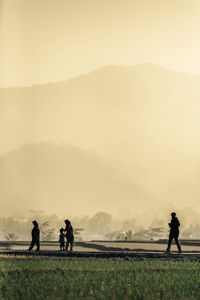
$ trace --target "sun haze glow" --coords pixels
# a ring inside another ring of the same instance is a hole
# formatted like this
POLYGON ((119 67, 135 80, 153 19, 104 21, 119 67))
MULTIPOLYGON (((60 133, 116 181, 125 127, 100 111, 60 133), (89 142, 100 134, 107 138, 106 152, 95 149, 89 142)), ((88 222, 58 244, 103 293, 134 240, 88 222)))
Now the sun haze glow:
POLYGON ((102 1, 87 0, 83 1, 56 0, 1 0, 1 27, 0 36, 1 44, 0 48, 1 58, 1 86, 21 86, 69 79, 83 73, 87 73, 102 66, 111 65, 132 65, 143 62, 151 62, 172 69, 195 73, 200 73, 200 43, 199 39, 200 21, 200 1, 174 0, 165 1, 153 0, 149 1, 145 0, 137 1, 132 0, 102 1))
POLYGON ((92 0, 1 0, 0 33, 0 76, 1 82, 0 97, 0 192, 1 210, 5 215, 30 210, 42 210, 62 214, 64 210, 73 215, 81 214, 90 216, 99 211, 106 211, 114 215, 121 215, 123 211, 128 211, 132 217, 137 213, 149 209, 153 216, 154 209, 167 210, 182 208, 187 212, 188 207, 192 206, 193 210, 200 209, 199 201, 200 195, 199 181, 200 159, 200 88, 200 71, 200 2, 191 0, 174 1, 92 0))

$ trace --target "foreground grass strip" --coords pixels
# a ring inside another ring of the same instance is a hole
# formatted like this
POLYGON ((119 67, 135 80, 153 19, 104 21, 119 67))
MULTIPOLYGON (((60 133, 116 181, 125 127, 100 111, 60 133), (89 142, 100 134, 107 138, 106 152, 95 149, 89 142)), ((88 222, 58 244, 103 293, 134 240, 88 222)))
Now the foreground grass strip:
POLYGON ((19 300, 44 299, 138 299, 150 300, 153 299, 200 299, 199 289, 200 283, 200 265, 198 261, 192 261, 188 260, 182 261, 160 260, 148 260, 138 261, 133 259, 128 261, 122 260, 72 260, 74 261, 66 260, 25 259, 23 260, 7 259, 0 262, 0 282, 1 292, 0 299, 14 299, 19 300))

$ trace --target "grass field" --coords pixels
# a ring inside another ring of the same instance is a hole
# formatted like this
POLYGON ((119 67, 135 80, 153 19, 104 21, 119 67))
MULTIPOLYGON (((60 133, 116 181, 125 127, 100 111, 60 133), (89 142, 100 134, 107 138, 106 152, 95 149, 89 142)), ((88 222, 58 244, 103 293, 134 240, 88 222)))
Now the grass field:
POLYGON ((95 259, 59 258, 36 256, 28 257, 14 257, 0 255, 0 299, 13 299, 17 300, 30 299, 112 299, 170 299, 200 299, 200 263, 199 257, 189 258, 179 257, 175 257, 152 259, 140 259, 127 257, 123 259, 95 259))

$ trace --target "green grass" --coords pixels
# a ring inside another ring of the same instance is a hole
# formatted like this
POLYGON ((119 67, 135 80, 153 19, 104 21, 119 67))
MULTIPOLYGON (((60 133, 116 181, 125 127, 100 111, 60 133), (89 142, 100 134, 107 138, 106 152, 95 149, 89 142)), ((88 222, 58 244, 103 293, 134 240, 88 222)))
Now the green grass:
POLYGON ((118 299, 145 299, 149 300, 154 299, 200 299, 200 264, 198 260, 182 259, 184 260, 168 259, 148 259, 140 260, 127 258, 127 260, 115 259, 116 260, 106 259, 83 259, 47 258, 37 257, 25 258, 1 258, 0 263, 0 299, 12 299, 16 300, 31 299, 118 299))

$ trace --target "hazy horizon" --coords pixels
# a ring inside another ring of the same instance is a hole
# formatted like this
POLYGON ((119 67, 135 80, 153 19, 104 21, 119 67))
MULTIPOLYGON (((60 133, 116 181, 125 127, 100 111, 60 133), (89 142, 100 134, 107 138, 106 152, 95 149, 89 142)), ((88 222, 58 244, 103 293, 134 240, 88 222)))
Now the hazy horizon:
POLYGON ((187 1, 172 0, 165 2, 156 0, 148 1, 144 0, 140 1, 121 0, 115 1, 93 1, 47 0, 15 0, 0 0, 1 21, 0 26, 0 35, 1 43, 0 48, 1 66, 0 79, 1 87, 10 86, 24 86, 50 82, 61 81, 79 76, 81 74, 86 74, 103 66, 112 65, 134 65, 139 63, 148 62, 172 69, 192 73, 200 73, 199 45, 198 41, 200 24, 199 12, 200 4, 197 0, 187 1))
POLYGON ((197 72, 183 71, 179 69, 175 69, 164 66, 147 61, 143 61, 132 65, 116 65, 118 64, 112 65, 103 65, 84 73, 80 73, 68 78, 63 78, 62 80, 50 81, 46 81, 38 83, 34 83, 29 85, 11 85, 0 87, 0 90, 7 89, 13 89, 28 88, 46 85, 53 84, 69 82, 77 79, 81 77, 86 77, 95 72, 97 72, 100 70, 112 67, 121 68, 128 68, 141 66, 146 65, 150 65, 173 72, 177 73, 181 73, 195 76, 200 76, 200 70, 197 72))
MULTIPOLYGON (((0 149, 2 165, 1 170, 1 199, 5 198, 8 206, 15 201, 22 201, 30 209, 37 209, 36 204, 45 211, 45 206, 51 207, 51 211, 58 211, 57 204, 67 208, 67 202, 72 200, 71 209, 72 215, 88 212, 93 213, 104 210, 115 214, 123 208, 135 212, 142 211, 142 207, 153 209, 171 203, 171 207, 194 207, 199 208, 199 199, 200 193, 198 181, 200 160, 199 155, 200 148, 197 128, 199 128, 199 107, 198 103, 200 76, 171 71, 151 64, 142 64, 128 67, 111 66, 99 69, 86 75, 68 81, 36 86, 25 88, 13 88, 1 90, 2 124, 0 149), (34 207, 31 207, 31 199, 34 199, 34 207), (11 193, 9 184, 14 185, 11 193), (75 185, 78 189, 73 191, 75 185), (67 149, 65 154, 62 149, 67 149), (77 158, 80 164, 76 162, 77 158), (114 178, 112 168, 115 174, 114 178)), ((12 212, 16 205, 12 205, 12 212)))
POLYGON ((166 209, 168 213, 174 209, 179 210, 191 207, 195 210, 200 210, 200 189, 199 185, 200 167, 200 120, 200 63, 199 52, 200 4, 197 0, 185 1, 142 1, 120 0, 115 1, 25 0, 0 0, 0 64, 0 196, 2 215, 18 213, 32 209, 56 213, 60 215, 64 210, 68 215, 94 214, 99 211, 104 211, 116 216, 122 211, 128 212, 133 216, 148 210, 152 211, 166 209))

